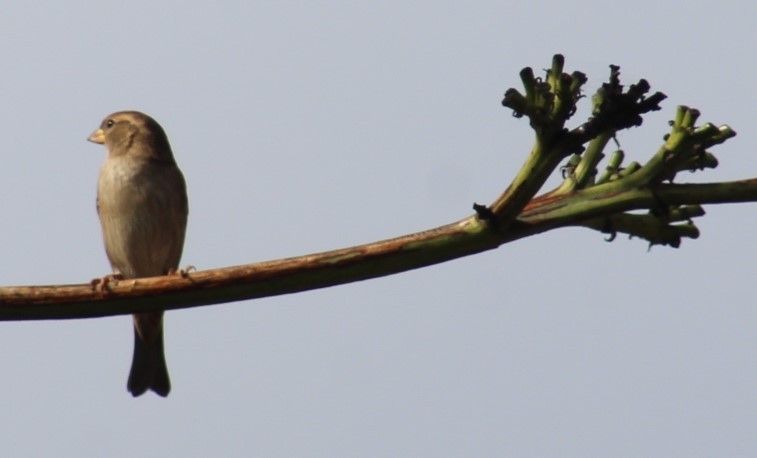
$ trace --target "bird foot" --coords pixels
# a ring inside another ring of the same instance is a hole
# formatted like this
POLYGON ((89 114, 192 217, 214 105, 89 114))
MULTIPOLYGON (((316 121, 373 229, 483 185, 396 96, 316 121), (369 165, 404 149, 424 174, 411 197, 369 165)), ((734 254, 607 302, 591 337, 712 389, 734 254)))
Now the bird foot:
POLYGON ((189 277, 189 273, 195 271, 197 271, 196 267, 192 265, 187 266, 187 267, 180 269, 171 268, 168 272, 168 275, 178 275, 182 277, 183 278, 188 279, 189 277))
POLYGON ((93 290, 98 289, 103 294, 107 288, 108 290, 108 285, 111 281, 117 283, 117 282, 124 279, 123 275, 119 273, 120 274, 109 274, 102 277, 93 279, 90 283, 93 290))

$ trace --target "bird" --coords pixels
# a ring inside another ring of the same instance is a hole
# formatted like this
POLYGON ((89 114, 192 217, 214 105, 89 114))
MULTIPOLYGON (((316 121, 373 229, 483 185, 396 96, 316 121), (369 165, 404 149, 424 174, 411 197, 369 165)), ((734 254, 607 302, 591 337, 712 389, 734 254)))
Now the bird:
MULTIPOLYGON (((151 117, 139 111, 119 111, 107 116, 87 140, 106 146, 107 156, 99 172, 96 206, 101 226, 106 254, 113 273, 105 278, 124 279, 168 275, 177 273, 183 248, 188 217, 188 201, 185 179, 174 158, 168 138, 163 128, 151 117)), ((169 394, 171 387, 164 351, 163 332, 163 311, 133 313, 134 337, 134 353, 126 387, 135 398, 150 390, 163 397, 169 394)))

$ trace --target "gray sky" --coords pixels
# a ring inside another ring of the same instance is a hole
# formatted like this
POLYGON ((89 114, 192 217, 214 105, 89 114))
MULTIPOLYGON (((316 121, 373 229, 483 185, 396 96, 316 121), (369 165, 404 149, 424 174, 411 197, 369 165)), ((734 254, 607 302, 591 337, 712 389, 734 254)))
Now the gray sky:
MULTIPOLYGON (((521 67, 547 68, 555 52, 565 53, 568 69, 587 72, 589 95, 607 77, 609 64, 620 64, 625 84, 644 78, 670 97, 642 126, 619 136, 629 158, 642 161, 656 150, 678 103, 700 108, 703 122, 729 123, 740 135, 714 150, 722 166, 692 180, 727 180, 757 176, 754 79, 757 6, 746 1, 703 6, 664 1, 617 4, 605 2, 424 2, 229 2, 223 6, 132 0, 128 2, 12 2, 0 18, 2 73, 0 197, 4 222, 0 231, 0 281, 3 285, 84 283, 109 271, 95 211, 95 184, 105 148, 85 141, 107 113, 134 108, 151 114, 165 127, 189 186, 190 220, 182 264, 205 269, 285 257, 368 242, 441 225, 469 215, 472 202, 490 203, 507 185, 531 147, 532 134, 525 120, 514 119, 499 103, 506 88, 518 85, 521 67)), ((174 390, 166 400, 150 394, 134 400, 125 390, 133 341, 130 318, 1 324, 0 436, 4 456, 506 457, 510 456, 754 456, 757 452, 757 309, 753 300, 755 205, 710 206, 698 223, 703 235, 675 250, 622 239, 606 244, 601 234, 575 228, 548 233, 487 253, 401 275, 301 294, 168 313, 165 346, 174 390)))

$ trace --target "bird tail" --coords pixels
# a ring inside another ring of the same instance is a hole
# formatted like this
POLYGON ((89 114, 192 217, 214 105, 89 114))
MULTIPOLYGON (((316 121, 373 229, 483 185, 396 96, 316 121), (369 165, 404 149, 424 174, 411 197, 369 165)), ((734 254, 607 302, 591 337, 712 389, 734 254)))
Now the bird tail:
POLYGON ((157 313, 142 313, 134 315, 134 350, 132 364, 127 384, 128 391, 135 397, 143 394, 149 389, 161 396, 165 397, 169 394, 171 386, 164 351, 162 318, 163 312, 157 313))

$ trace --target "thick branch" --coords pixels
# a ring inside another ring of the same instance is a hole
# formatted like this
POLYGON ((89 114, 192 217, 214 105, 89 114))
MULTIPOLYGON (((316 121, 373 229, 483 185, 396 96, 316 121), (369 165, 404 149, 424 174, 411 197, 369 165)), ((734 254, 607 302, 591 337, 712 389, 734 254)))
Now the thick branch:
POLYGON ((470 218, 431 230, 371 244, 298 257, 179 275, 108 282, 106 291, 90 284, 17 287, 0 288, 0 320, 81 318, 124 314, 139 311, 182 308, 249 299, 314 289, 388 275, 437 263, 496 247, 499 241, 488 234, 485 225, 475 218, 470 218))

